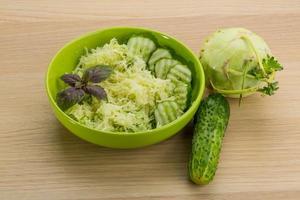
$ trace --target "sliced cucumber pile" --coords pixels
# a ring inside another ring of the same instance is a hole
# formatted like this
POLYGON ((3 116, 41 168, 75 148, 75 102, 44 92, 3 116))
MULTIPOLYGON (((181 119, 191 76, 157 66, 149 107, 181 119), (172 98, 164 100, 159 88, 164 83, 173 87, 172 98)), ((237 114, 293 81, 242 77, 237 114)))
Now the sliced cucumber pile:
POLYGON ((151 39, 141 36, 134 36, 129 39, 127 45, 129 50, 132 54, 139 55, 147 62, 148 68, 152 73, 156 77, 162 79, 168 79, 172 81, 175 85, 174 93, 175 99, 174 101, 167 101, 158 103, 155 110, 154 114, 156 122, 156 127, 162 126, 171 122, 177 119, 187 108, 189 104, 191 89, 192 73, 188 67, 177 60, 173 58, 169 50, 161 47, 157 48, 155 44, 151 39))
POLYGON ((156 48, 156 46, 154 42, 150 39, 145 37, 139 36, 132 36, 128 41, 127 45, 130 52, 135 55, 141 55, 143 59, 147 62, 151 54, 156 48))

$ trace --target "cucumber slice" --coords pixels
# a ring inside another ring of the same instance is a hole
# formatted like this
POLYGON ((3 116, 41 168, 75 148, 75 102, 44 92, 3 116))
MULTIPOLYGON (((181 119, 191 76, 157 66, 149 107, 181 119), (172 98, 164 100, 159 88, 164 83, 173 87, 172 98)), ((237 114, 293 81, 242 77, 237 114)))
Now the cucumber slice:
POLYGON ((178 104, 174 101, 166 101, 158 104, 156 109, 154 113, 156 122, 156 127, 159 127, 169 123, 177 119, 182 113, 182 112, 180 109, 178 104))
POLYGON ((156 49, 156 46, 154 42, 148 38, 140 36, 133 36, 135 37, 131 37, 127 43, 128 48, 131 53, 135 55, 139 55, 142 56, 143 60, 147 62, 151 53, 156 49))
POLYGON ((191 72, 189 68, 185 65, 177 64, 171 69, 167 75, 167 79, 169 79, 175 82, 181 81, 185 83, 190 83, 192 78, 191 72))
POLYGON ((171 54, 167 49, 159 48, 155 51, 154 51, 150 58, 148 62, 149 68, 150 71, 154 72, 155 65, 154 64, 158 61, 163 58, 172 58, 171 54))
POLYGON ((168 119, 170 122, 175 120, 177 117, 177 112, 176 112, 179 108, 180 107, 176 104, 178 103, 176 103, 172 101, 173 102, 164 102, 165 109, 167 112, 168 119))
POLYGON ((167 77, 168 72, 169 74, 170 69, 176 65, 180 64, 180 62, 176 60, 172 59, 166 59, 164 58, 155 63, 155 75, 157 78, 166 79, 167 77))
POLYGON ((174 90, 175 98, 176 96, 176 101, 178 105, 182 111, 186 111, 185 110, 188 106, 190 98, 191 88, 191 86, 192 85, 180 82, 179 82, 174 90))
POLYGON ((168 117, 166 108, 164 104, 165 103, 160 103, 159 105, 158 103, 157 109, 159 113, 159 116, 160 114, 162 120, 161 123, 162 125, 167 124, 169 120, 168 117))

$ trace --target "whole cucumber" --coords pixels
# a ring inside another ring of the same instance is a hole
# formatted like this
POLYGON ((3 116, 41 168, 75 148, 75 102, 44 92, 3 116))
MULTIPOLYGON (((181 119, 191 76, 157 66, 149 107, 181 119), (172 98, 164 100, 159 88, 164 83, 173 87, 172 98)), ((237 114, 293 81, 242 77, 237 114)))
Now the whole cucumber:
POLYGON ((217 169, 218 162, 222 144, 223 137, 229 120, 230 112, 230 108, 227 99, 220 94, 212 94, 202 101, 198 110, 195 116, 195 124, 192 143, 192 150, 189 162, 188 164, 189 176, 192 181, 197 184, 208 184, 213 178, 217 169))

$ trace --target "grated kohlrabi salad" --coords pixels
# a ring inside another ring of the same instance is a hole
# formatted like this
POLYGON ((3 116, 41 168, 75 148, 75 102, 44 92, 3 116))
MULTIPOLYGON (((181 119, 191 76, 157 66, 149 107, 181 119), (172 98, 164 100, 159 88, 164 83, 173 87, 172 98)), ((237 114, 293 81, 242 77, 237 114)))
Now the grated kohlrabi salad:
POLYGON ((82 124, 92 128, 108 131, 131 132, 143 131, 155 128, 155 116, 154 114, 156 106, 159 102, 170 101, 175 101, 174 90, 177 85, 170 80, 157 78, 146 68, 146 63, 141 56, 131 53, 126 44, 119 44, 116 39, 112 39, 109 43, 91 50, 81 57, 78 65, 73 73, 82 76, 84 70, 90 67, 100 64, 108 65, 113 68, 113 73, 105 80, 98 84, 104 88, 107 94, 107 100, 100 101, 93 97, 69 108, 66 113, 82 124))

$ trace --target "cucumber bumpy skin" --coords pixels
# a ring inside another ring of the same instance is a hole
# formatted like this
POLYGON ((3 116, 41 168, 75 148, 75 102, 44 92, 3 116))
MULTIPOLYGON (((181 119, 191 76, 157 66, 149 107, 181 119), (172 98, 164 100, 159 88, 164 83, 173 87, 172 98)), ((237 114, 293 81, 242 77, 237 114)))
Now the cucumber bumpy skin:
POLYGON ((189 176, 192 181, 197 184, 208 184, 214 177, 217 167, 222 144, 223 137, 229 120, 230 112, 230 108, 227 99, 220 94, 210 94, 206 99, 202 101, 198 110, 195 117, 195 122, 194 133, 192 143, 192 150, 189 162, 188 164, 189 176))

